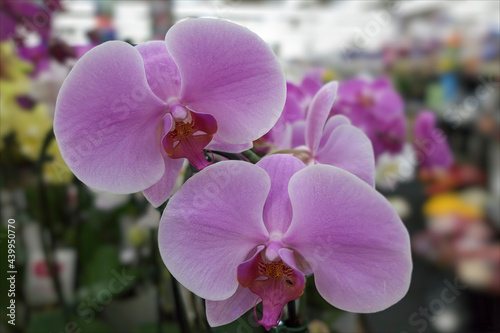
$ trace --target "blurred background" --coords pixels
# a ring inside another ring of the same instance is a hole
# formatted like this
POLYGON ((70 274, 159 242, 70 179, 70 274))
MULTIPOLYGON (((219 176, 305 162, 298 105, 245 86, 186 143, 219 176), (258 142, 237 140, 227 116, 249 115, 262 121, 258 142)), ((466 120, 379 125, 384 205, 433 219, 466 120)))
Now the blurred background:
MULTIPOLYGON (((255 32, 271 46, 280 60, 290 82, 298 84, 312 70, 325 82, 355 77, 370 78, 388 77, 404 100, 408 143, 400 153, 380 155, 377 161, 377 187, 393 204, 410 232, 412 242, 414 269, 410 290, 402 301, 381 313, 362 315, 343 312, 326 303, 317 293, 310 279, 299 305, 300 316, 311 332, 500 332, 500 122, 499 107, 500 47, 500 1, 344 1, 340 0, 278 1, 255 0, 183 1, 66 1, 62 0, 22 1, 1 0, 0 27, 0 157, 1 173, 0 186, 1 220, 0 230, 1 332, 187 332, 209 331, 203 315, 203 301, 182 289, 173 287, 170 276, 159 258, 155 233, 160 215, 140 194, 116 195, 94 191, 77 180, 65 165, 52 134, 52 120, 58 90, 74 63, 91 48, 106 41, 116 39, 135 44, 153 39, 163 39, 169 27, 179 20, 190 17, 221 17, 240 23, 255 32), (416 115, 420 110, 430 110, 436 114, 439 127, 446 135, 455 160, 451 166, 429 174, 409 157, 413 137, 411 131, 416 115), (8 271, 15 271, 15 326, 8 324, 12 289, 8 271), (15 239, 15 261, 9 255, 10 239, 15 239)), ((251 311, 233 324, 211 330, 215 332, 261 332, 251 311)))

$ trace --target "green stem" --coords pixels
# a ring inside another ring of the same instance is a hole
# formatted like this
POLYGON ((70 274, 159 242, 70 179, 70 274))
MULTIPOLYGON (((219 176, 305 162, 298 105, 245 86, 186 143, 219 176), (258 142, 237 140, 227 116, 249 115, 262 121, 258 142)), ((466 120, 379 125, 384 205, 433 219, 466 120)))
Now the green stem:
POLYGON ((151 263, 153 270, 152 269, 153 275, 153 281, 157 288, 156 301, 158 319, 157 328, 157 332, 160 333, 162 332, 162 315, 163 313, 161 303, 161 282, 162 284, 161 275, 161 261, 158 257, 158 250, 155 244, 158 236, 157 230, 150 230, 151 255, 151 263))
POLYGON ((283 149, 285 150, 281 150, 275 151, 266 155, 265 157, 276 154, 294 154, 305 153, 309 154, 310 153, 306 150, 302 149, 283 149))
POLYGON ((176 314, 180 328, 181 333, 190 333, 189 325, 187 319, 184 309, 184 304, 183 304, 180 292, 180 286, 177 280, 172 276, 171 277, 171 283, 176 309, 176 314))
POLYGON ((243 151, 241 154, 247 158, 251 163, 255 164, 259 162, 260 161, 260 157, 257 155, 251 150, 246 150, 247 151, 243 151))
MULTIPOLYGON (((176 315, 180 329, 180 333, 190 333, 189 324, 184 310, 184 306, 180 292, 180 286, 177 280, 171 275, 171 286, 174 298, 175 307, 176 315)), ((184 183, 197 172, 190 164, 185 171, 183 182, 184 183)), ((162 214, 168 203, 169 199, 159 207, 155 208, 162 214)), ((154 234, 157 235, 157 233, 154 234)))
POLYGON ((63 308, 63 312, 65 319, 69 319, 69 312, 64 297, 61 282, 57 270, 54 253, 55 252, 54 231, 50 214, 48 197, 47 196, 47 190, 43 178, 43 166, 47 158, 47 150, 51 142, 55 137, 52 129, 47 133, 42 146, 40 156, 37 164, 38 180, 38 190, 41 212, 41 220, 44 227, 49 231, 50 240, 48 243, 42 232, 41 239, 46 262, 57 296, 59 302, 63 308))
POLYGON ((299 327, 299 322, 296 310, 296 306, 295 301, 291 301, 287 303, 288 314, 288 318, 285 322, 285 325, 290 328, 294 328, 299 327))
POLYGON ((226 158, 229 160, 244 160, 242 157, 236 154, 223 152, 217 151, 212 151, 213 154, 221 156, 226 158))

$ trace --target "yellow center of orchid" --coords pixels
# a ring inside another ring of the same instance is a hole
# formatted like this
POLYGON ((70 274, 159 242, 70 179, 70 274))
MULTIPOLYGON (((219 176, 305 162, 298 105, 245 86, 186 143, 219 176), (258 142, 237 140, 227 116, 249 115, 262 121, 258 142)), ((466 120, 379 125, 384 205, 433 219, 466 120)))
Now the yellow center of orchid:
POLYGON ((259 269, 261 274, 265 276, 270 277, 275 279, 279 278, 284 275, 284 274, 287 269, 283 262, 281 261, 276 261, 268 263, 264 263, 263 261, 259 262, 259 269))
POLYGON ((184 137, 188 136, 193 130, 193 124, 189 122, 184 123, 182 122, 177 122, 175 126, 175 130, 179 136, 184 137))

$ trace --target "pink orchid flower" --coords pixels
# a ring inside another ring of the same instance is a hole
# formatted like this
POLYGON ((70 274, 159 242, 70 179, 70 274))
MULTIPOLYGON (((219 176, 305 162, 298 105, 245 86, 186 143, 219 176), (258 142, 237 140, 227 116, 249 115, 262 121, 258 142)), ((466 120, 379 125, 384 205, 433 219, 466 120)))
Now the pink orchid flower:
POLYGON ((296 122, 306 119, 307 110, 313 98, 323 85, 322 79, 323 69, 319 68, 307 72, 299 85, 289 82, 286 83, 287 89, 286 102, 282 114, 275 125, 264 137, 265 140, 273 143, 279 149, 286 149, 282 146, 286 144, 288 128, 296 122))
POLYGON ((358 127, 368 136, 372 143, 375 155, 378 158, 384 151, 394 154, 402 151, 406 133, 406 128, 404 110, 404 101, 393 87, 389 79, 383 77, 372 81, 358 78, 346 80, 339 85, 338 98, 331 111, 331 115, 343 115, 349 118, 354 126, 358 127))
POLYGON ((189 290, 206 300, 207 318, 211 326, 224 325, 236 319, 261 301, 263 305, 263 317, 257 321, 267 329, 277 325, 285 304, 300 297, 303 292, 306 275, 313 274, 317 290, 331 304, 346 311, 368 313, 382 310, 399 301, 408 291, 412 267, 409 235, 398 215, 387 200, 372 187, 350 173, 329 165, 308 166, 293 156, 281 154, 268 156, 255 165, 239 161, 225 161, 208 167, 187 181, 181 189, 172 196, 162 216, 159 231, 159 247, 162 258, 172 275, 189 290))
POLYGON ((286 93, 286 82, 277 58, 263 40, 246 28, 224 20, 208 19, 188 19, 173 26, 167 33, 165 41, 153 41, 140 44, 135 47, 121 41, 110 41, 94 48, 81 58, 65 80, 58 97, 54 123, 54 130, 63 157, 74 174, 83 182, 95 189, 123 194, 142 191, 153 205, 160 206, 170 195, 185 157, 199 170, 209 165, 205 157, 205 148, 234 153, 249 149, 253 141, 263 135, 275 124, 283 109, 286 93))
POLYGON ((354 174, 372 186, 374 186, 375 170, 375 157, 370 139, 359 129, 351 125, 351 121, 345 116, 337 115, 328 119, 330 111, 336 99, 338 86, 337 82, 333 81, 324 85, 312 98, 305 120, 299 120, 289 126, 282 142, 281 150, 294 148, 298 151, 297 156, 307 164, 327 164, 341 168, 354 174), (299 152, 303 150, 304 154, 299 152))
POLYGON ((413 144, 418 156, 420 168, 431 170, 435 168, 439 168, 446 169, 450 167, 453 162, 453 156, 444 133, 437 128, 436 123, 436 115, 431 111, 421 111, 417 116, 414 127, 414 140, 413 144))

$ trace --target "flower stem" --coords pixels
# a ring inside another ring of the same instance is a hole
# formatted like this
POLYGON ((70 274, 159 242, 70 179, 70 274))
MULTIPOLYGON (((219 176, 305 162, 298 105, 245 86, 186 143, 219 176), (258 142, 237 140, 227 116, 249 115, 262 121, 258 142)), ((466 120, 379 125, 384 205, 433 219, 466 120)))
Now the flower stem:
POLYGON ((288 317, 288 318, 285 322, 286 326, 291 328, 298 327, 299 327, 299 322, 296 309, 295 301, 291 301, 287 303, 288 317))
POLYGON ((160 261, 158 257, 158 251, 155 242, 158 237, 157 230, 150 230, 151 254, 151 263, 153 270, 153 281, 157 289, 157 293, 156 302, 158 319, 157 328, 157 333, 162 333, 162 317, 163 311, 162 312, 161 290, 161 285, 162 281, 161 276, 161 265, 160 261))
POLYGON ((255 164, 259 162, 260 161, 260 157, 257 155, 251 150, 246 150, 247 151, 243 151, 241 154, 247 158, 251 163, 255 164))
POLYGON ((180 292, 180 286, 177 280, 172 276, 171 277, 171 283, 174 299, 176 311, 176 314, 180 328, 180 332, 183 333, 190 333, 189 325, 186 316, 180 292))
POLYGON ((243 160, 243 158, 236 154, 223 152, 219 151, 212 151, 212 153, 226 158, 229 160, 243 160))
POLYGON ((310 154, 309 151, 308 151, 304 149, 283 149, 285 150, 281 150, 275 151, 266 155, 265 157, 276 154, 302 154, 307 153, 305 154, 310 154))
POLYGON ((41 238, 45 259, 54 288, 59 302, 63 309, 63 312, 65 319, 69 319, 69 312, 63 295, 62 286, 57 270, 54 253, 55 251, 54 238, 54 234, 51 216, 50 215, 49 204, 47 196, 47 190, 43 178, 43 168, 44 162, 48 159, 46 154, 50 143, 55 137, 52 129, 47 133, 42 146, 40 156, 37 164, 38 180, 38 193, 40 202, 41 214, 41 220, 43 225, 49 232, 50 239, 48 243, 47 240, 43 235, 43 230, 42 233, 41 238))

